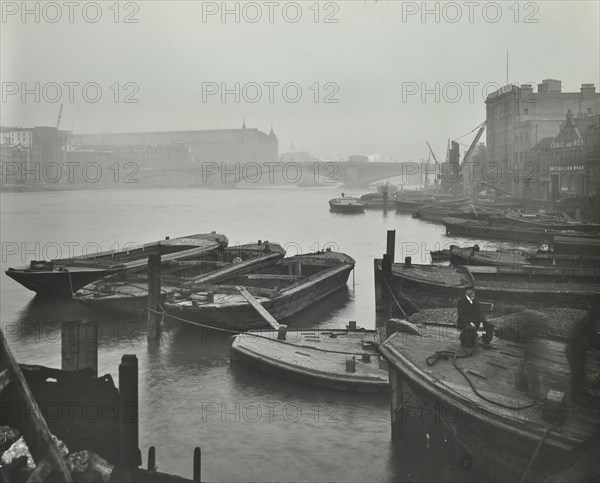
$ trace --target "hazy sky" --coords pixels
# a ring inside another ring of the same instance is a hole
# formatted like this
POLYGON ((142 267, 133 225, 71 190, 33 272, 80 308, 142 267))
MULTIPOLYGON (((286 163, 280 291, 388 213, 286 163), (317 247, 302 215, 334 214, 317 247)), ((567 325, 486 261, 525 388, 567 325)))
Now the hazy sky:
POLYGON ((414 2, 358 0, 332 2, 202 2, 198 1, 88 2, 28 3, 32 12, 23 17, 21 2, 3 2, 1 27, 2 125, 55 125, 61 101, 64 105, 61 128, 82 132, 106 132, 238 128, 245 116, 247 125, 268 132, 271 122, 280 141, 280 152, 288 151, 290 143, 323 159, 378 153, 383 159, 416 160, 427 156, 426 139, 443 158, 447 141, 464 135, 485 119, 484 89, 506 84, 506 49, 510 51, 509 82, 537 83, 546 78, 562 79, 564 91, 578 91, 582 82, 599 84, 599 1, 482 2, 414 2), (35 82, 39 82, 39 103, 35 100, 35 82), (232 92, 221 99, 222 85, 232 92), (21 98, 23 86, 34 92, 21 98), (421 89, 431 91, 422 102, 421 89), (224 4, 232 13, 222 17, 224 4), (238 82, 239 103, 234 98, 238 82), (431 12, 423 17, 424 5, 431 12))

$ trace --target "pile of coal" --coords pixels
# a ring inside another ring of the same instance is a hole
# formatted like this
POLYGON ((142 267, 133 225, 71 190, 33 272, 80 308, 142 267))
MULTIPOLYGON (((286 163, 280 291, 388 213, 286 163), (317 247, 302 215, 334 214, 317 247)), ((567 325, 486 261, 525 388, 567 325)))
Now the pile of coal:
MULTIPOLYGON (((489 319, 495 326, 495 333, 497 337, 513 342, 526 342, 534 338, 543 338, 563 341, 567 342, 575 327, 590 314, 584 310, 564 308, 554 308, 543 311, 527 310, 489 319)), ((436 309, 424 309, 408 317, 408 321, 416 325, 443 325, 456 326, 457 314, 456 308, 438 308, 436 309)))
MULTIPOLYGON (((24 439, 16 429, 8 426, 0 426, 0 464, 9 481, 18 482, 24 482, 28 480, 36 466, 24 439)), ((70 453, 65 443, 52 435, 60 454, 63 458, 73 480, 94 483, 108 483, 114 466, 96 454, 89 451, 82 451, 70 453)))

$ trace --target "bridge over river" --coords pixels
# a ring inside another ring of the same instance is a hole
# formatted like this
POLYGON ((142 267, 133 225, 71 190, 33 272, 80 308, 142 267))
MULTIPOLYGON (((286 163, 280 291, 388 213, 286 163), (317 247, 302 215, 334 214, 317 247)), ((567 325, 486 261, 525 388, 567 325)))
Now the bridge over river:
POLYGON ((370 183, 403 175, 403 181, 412 184, 420 184, 427 173, 436 174, 435 165, 422 162, 363 162, 341 161, 339 162, 296 162, 232 163, 206 162, 195 165, 168 167, 139 167, 136 177, 141 184, 197 186, 205 185, 209 186, 232 185, 243 182, 257 184, 283 184, 287 183, 308 186, 316 184, 341 184, 353 188, 366 188, 370 183))

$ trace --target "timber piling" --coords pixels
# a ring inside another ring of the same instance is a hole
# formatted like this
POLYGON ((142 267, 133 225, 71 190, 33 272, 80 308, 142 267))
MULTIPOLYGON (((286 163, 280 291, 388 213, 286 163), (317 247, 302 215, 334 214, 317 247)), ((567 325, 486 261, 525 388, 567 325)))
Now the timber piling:
POLYGON ((147 323, 147 338, 149 342, 158 340, 160 336, 161 326, 161 255, 150 255, 148 259, 148 300, 147 323))
POLYGON ((91 369, 93 372, 90 377, 98 378, 98 331, 96 322, 92 322, 84 319, 64 322, 61 326, 61 369, 67 371, 80 371, 84 369, 91 369))
POLYGON ((126 472, 131 472, 141 465, 141 456, 139 450, 139 417, 138 372, 138 361, 136 355, 127 354, 122 356, 122 360, 119 366, 119 452, 118 465, 120 469, 126 472))

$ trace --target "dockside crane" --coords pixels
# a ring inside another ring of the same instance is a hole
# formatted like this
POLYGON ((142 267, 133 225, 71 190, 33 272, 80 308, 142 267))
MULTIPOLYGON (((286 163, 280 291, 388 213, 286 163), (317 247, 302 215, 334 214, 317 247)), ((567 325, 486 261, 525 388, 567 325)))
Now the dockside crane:
POLYGON ((58 130, 60 125, 62 114, 63 107, 63 103, 61 103, 59 110, 58 116, 56 124, 56 129, 58 130))
MULTIPOLYGON (((440 164, 429 142, 427 140, 426 143, 429 150, 429 154, 427 168, 428 170, 429 164, 429 158, 432 156, 436 164, 436 174, 434 182, 435 186, 436 192, 438 191, 439 184, 441 176, 440 171, 440 164)), ((425 179, 425 183, 426 185, 428 181, 427 177, 427 173, 424 178, 425 179)))
POLYGON ((426 143, 429 149, 431 155, 436 163, 437 164, 439 164, 439 162, 429 142, 427 140, 426 143))
POLYGON ((479 129, 475 137, 464 156, 462 161, 461 166, 468 162, 484 131, 486 126, 486 121, 485 121, 474 129, 479 129))

